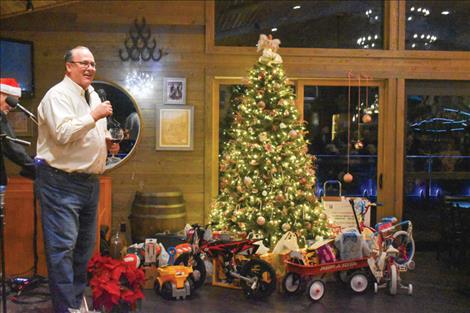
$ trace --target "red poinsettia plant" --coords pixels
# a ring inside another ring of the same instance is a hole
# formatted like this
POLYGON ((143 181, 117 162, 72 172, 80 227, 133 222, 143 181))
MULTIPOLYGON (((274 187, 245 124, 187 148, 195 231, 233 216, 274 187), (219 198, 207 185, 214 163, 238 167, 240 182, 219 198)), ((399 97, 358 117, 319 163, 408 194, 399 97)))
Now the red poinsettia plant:
POLYGON ((142 287, 144 283, 144 274, 143 270, 135 268, 132 264, 106 256, 96 254, 90 261, 88 265, 88 272, 92 275, 89 283, 92 291, 93 305, 95 309, 104 309, 108 312, 114 310, 114 308, 124 305, 132 310, 135 309, 137 300, 143 299, 142 287))

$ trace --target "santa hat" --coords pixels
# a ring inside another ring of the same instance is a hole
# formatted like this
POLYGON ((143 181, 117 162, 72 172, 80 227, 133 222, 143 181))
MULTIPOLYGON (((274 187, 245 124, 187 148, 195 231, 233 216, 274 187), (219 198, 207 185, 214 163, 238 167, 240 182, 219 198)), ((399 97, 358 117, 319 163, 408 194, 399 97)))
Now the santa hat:
POLYGON ((10 95, 14 96, 21 97, 21 89, 16 79, 12 78, 0 78, 0 92, 10 95))

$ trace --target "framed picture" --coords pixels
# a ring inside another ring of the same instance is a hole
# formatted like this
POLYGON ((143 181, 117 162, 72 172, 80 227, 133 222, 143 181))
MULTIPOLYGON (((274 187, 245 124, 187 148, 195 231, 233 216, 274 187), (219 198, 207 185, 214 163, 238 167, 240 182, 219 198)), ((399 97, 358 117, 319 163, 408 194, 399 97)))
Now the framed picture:
POLYGON ((16 135, 19 136, 29 136, 31 135, 30 130, 30 122, 28 118, 23 112, 17 111, 11 111, 7 114, 7 118, 16 135))
POLYGON ((157 132, 156 137, 156 150, 193 150, 194 126, 194 107, 185 105, 164 105, 160 106, 157 106, 156 129, 157 132))
POLYGON ((172 78, 164 77, 164 84, 163 88, 164 94, 163 104, 179 104, 183 105, 186 104, 186 78, 172 78))

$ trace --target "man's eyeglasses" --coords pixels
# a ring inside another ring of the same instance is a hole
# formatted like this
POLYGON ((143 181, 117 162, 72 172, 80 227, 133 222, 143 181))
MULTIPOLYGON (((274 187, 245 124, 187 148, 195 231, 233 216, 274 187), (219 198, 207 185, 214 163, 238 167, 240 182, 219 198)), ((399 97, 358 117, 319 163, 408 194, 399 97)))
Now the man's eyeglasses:
POLYGON ((83 61, 69 61, 69 63, 73 63, 80 64, 81 67, 86 68, 90 67, 95 68, 96 68, 96 64, 95 62, 83 61))

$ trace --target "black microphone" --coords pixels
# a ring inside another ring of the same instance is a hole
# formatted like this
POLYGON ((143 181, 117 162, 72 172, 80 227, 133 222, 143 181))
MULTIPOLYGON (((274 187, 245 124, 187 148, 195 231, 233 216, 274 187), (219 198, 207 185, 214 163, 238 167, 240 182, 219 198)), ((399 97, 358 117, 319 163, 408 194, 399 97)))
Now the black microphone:
MULTIPOLYGON (((108 116, 107 118, 108 122, 108 126, 120 128, 120 123, 113 118, 112 116, 108 116)), ((107 97, 106 91, 103 89, 97 89, 96 92, 98 95, 101 101, 103 102, 108 100, 107 97)))
POLYGON ((102 102, 107 101, 107 95, 105 90, 103 89, 100 89, 96 90, 96 92, 97 93, 99 97, 102 102))
POLYGON ((38 125, 37 121, 33 113, 32 113, 21 105, 20 104, 17 99, 11 96, 7 96, 6 100, 5 100, 8 105, 13 108, 18 108, 25 114, 37 125, 38 125))

